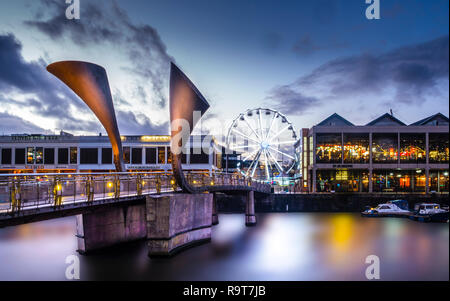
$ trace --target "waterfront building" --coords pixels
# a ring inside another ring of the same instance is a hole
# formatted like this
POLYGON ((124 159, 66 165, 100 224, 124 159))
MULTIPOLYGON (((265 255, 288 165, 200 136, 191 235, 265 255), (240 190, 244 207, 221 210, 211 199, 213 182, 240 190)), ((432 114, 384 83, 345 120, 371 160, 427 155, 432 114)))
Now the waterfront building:
MULTIPOLYGON (((0 136, 0 173, 55 173, 96 172, 111 172, 115 170, 111 145, 108 136, 75 136, 61 131, 60 135, 22 134, 16 135, 0 136)), ((162 171, 171 172, 172 167, 171 163, 172 158, 170 148, 170 136, 157 135, 149 136, 122 136, 123 154, 126 170, 131 171, 162 171)), ((186 152, 182 155, 183 169, 210 173, 221 168, 222 161, 220 151, 220 147, 213 136, 195 135, 190 138, 186 152)))
POLYGON ((366 192, 383 193, 449 193, 449 118, 440 113, 436 114, 411 124, 407 125, 391 114, 385 114, 363 126, 353 124, 336 113, 309 129, 302 129, 302 136, 300 166, 302 172, 301 191, 317 193, 343 192, 348 193, 362 193, 366 192))

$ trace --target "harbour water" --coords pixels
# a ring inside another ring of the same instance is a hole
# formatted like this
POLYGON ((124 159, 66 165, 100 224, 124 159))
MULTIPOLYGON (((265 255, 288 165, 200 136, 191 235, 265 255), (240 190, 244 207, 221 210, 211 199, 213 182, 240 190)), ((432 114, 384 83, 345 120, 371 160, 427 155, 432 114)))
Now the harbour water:
POLYGON ((212 242, 186 250, 171 258, 151 259, 147 257, 146 241, 135 242, 87 256, 78 255, 75 235, 75 217, 71 217, 8 228, 0 229, 0 280, 65 280, 66 256, 77 255, 80 260, 80 276, 81 280, 235 280, 366 280, 365 271, 368 265, 365 261, 367 256, 376 254, 380 259, 380 280, 449 280, 449 224, 425 224, 400 218, 371 219, 352 213, 267 213, 258 215, 258 226, 249 228, 245 227, 243 214, 223 214, 219 216, 220 224, 213 227, 212 242))

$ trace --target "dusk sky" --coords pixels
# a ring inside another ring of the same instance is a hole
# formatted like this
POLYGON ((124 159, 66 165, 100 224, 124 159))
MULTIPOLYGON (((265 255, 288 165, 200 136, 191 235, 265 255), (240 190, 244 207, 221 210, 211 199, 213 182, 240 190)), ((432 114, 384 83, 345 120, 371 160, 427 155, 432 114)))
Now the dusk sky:
POLYGON ((170 61, 174 61, 191 79, 212 105, 202 125, 204 130, 219 136, 238 114, 250 108, 266 107, 279 110, 292 121, 297 129, 313 126, 335 112, 356 124, 365 124, 392 109, 396 117, 408 124, 438 112, 449 115, 449 1, 381 0, 381 19, 369 20, 365 17, 366 0, 271 1, 267 0, 141 0, 105 1, 81 0, 80 20, 69 20, 65 18, 66 0, 29 0, 9 1, 1 0, 0 8, 0 134, 23 133, 54 133, 63 130, 76 134, 97 134, 104 131, 94 115, 74 93, 44 69, 50 63, 62 60, 83 60, 102 65, 107 71, 121 134, 168 134, 168 85, 170 61))

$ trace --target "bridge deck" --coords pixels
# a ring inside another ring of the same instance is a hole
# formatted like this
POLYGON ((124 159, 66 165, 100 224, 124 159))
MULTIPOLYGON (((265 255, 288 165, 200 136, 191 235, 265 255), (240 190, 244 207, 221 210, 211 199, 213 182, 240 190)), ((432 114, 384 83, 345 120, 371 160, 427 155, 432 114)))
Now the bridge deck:
MULTIPOLYGON (((102 206, 145 199, 145 195, 175 192, 179 190, 171 174, 163 173, 125 173, 89 174, 84 173, 80 174, 13 174, 0 176, 0 227, 62 216, 77 214, 86 210, 102 206)), ((233 174, 219 174, 189 173, 185 176, 191 184, 206 192, 224 192, 234 193, 252 191, 263 193, 270 193, 270 186, 266 184, 252 181, 241 176, 233 174)))

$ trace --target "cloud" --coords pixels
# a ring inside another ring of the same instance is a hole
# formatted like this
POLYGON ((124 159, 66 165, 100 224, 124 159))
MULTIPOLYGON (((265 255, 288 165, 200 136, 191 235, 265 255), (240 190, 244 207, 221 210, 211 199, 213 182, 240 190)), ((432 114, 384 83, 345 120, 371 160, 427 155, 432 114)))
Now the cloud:
POLYGON ((42 128, 17 116, 12 115, 5 112, 0 112, 0 124, 2 125, 0 129, 0 134, 5 135, 11 134, 28 133, 38 134, 45 133, 50 133, 42 128))
POLYGON ((364 54, 335 59, 320 66, 308 74, 301 77, 293 83, 270 90, 267 98, 273 100, 279 108, 300 114, 304 113, 304 108, 311 108, 326 102, 328 108, 340 108, 340 103, 345 102, 347 107, 352 107, 353 103, 357 104, 372 105, 385 103, 388 98, 393 102, 407 106, 414 105, 420 105, 430 99, 448 99, 449 53, 449 37, 445 36, 426 42, 403 47, 381 54, 364 54))
POLYGON ((156 125, 151 122, 150 119, 143 114, 137 114, 137 115, 130 111, 117 111, 116 109, 116 113, 120 130, 124 133, 132 133, 136 135, 152 134, 153 135, 169 135, 169 123, 167 122, 160 125, 156 125))
MULTIPOLYGON (((38 132, 46 132, 57 129, 86 133, 93 133, 104 132, 103 128, 88 107, 66 86, 47 72, 45 68, 46 64, 43 60, 27 62, 22 55, 22 45, 13 34, 0 35, 0 113, 2 118, 0 131, 13 133, 38 132), (2 110, 13 110, 24 114, 25 110, 41 120, 52 121, 55 128, 47 125, 39 125, 16 116, 1 111, 2 110)), ((163 132, 167 124, 155 125, 151 123, 150 119, 141 114, 130 112, 125 113, 118 111, 119 128, 123 134, 152 133, 156 131, 163 132)), ((119 104, 127 101, 119 99, 119 104)))
POLYGON ((301 56, 307 56, 319 51, 334 50, 348 47, 348 43, 336 40, 337 39, 332 39, 323 44, 319 44, 313 40, 308 33, 301 38, 293 45, 292 50, 297 54, 301 56))
POLYGON ((314 97, 305 96, 300 92, 294 90, 288 85, 274 87, 269 93, 269 95, 266 99, 271 101, 270 105, 275 107, 282 112, 293 114, 302 114, 311 107, 319 105, 321 103, 319 99, 314 97))
POLYGON ((22 49, 21 43, 17 40, 13 34, 0 35, 0 73, 0 102, 4 107, 8 105, 18 109, 18 112, 25 108, 34 114, 55 120, 58 128, 70 129, 75 126, 85 126, 85 130, 97 129, 99 127, 74 117, 69 111, 71 107, 80 108, 79 112, 88 112, 87 107, 64 86, 52 77, 45 69, 46 64, 43 60, 29 62, 25 61, 21 53, 22 49))
POLYGON ((138 25, 133 23, 125 11, 119 7, 116 1, 93 1, 85 2, 81 5, 80 20, 67 20, 65 16, 66 5, 64 1, 50 0, 41 0, 42 4, 49 13, 46 19, 42 18, 25 22, 26 25, 39 31, 55 41, 60 41, 64 39, 69 39, 75 44, 83 47, 106 44, 110 47, 119 47, 129 59, 131 66, 122 69, 137 76, 139 81, 143 84, 152 86, 153 102, 161 108, 165 107, 167 103, 166 91, 169 68, 169 63, 175 59, 169 55, 156 29, 146 24, 138 25))

